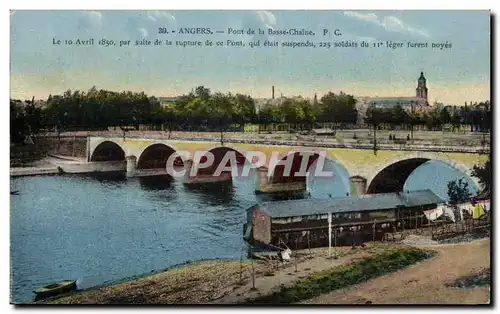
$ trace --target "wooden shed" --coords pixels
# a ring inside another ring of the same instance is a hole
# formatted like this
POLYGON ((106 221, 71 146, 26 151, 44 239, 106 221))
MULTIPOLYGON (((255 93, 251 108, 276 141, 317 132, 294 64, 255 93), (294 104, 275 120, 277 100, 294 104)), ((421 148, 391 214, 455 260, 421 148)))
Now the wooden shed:
POLYGON ((356 241, 380 240, 385 232, 394 232, 404 229, 418 228, 429 223, 423 211, 435 208, 446 202, 428 189, 410 192, 386 193, 326 199, 308 199, 268 202, 254 205, 247 210, 247 222, 244 227, 244 237, 246 241, 255 246, 285 246, 293 249, 311 247, 326 246, 329 242, 329 225, 332 229, 333 236, 337 245, 346 245, 356 241))

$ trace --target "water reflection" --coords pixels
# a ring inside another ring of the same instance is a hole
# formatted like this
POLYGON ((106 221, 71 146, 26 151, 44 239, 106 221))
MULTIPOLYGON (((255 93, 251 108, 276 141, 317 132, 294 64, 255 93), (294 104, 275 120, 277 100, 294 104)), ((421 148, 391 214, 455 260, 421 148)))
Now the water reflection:
POLYGON ((101 183, 109 184, 114 185, 118 185, 125 184, 127 181, 126 173, 122 171, 118 172, 96 172, 88 174, 76 174, 72 176, 77 177, 82 177, 91 180, 95 180, 101 183))
POLYGON ((260 202, 278 201, 287 200, 292 200, 308 198, 309 196, 308 192, 304 191, 300 192, 295 192, 291 193, 285 192, 281 193, 265 194, 258 194, 256 199, 260 202))
POLYGON ((174 178, 168 175, 161 176, 141 177, 140 176, 139 181, 141 186, 144 190, 151 191, 169 190, 173 188, 174 178))
POLYGON ((208 205, 214 206, 221 205, 227 205, 232 202, 234 197, 235 191, 232 181, 223 181, 221 182, 206 183, 196 184, 190 184, 184 185, 185 190, 195 195, 208 205))

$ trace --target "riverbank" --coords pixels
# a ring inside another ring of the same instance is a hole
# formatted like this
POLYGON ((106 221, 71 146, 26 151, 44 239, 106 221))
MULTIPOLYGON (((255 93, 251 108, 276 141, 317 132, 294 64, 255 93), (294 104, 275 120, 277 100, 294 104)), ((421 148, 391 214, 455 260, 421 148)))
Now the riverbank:
MULTIPOLYGON (((252 299, 270 295, 287 287, 292 287, 300 280, 363 259, 400 250, 410 246, 398 244, 370 243, 367 247, 353 250, 349 247, 336 248, 337 259, 328 258, 328 248, 321 248, 294 252, 295 258, 285 264, 266 261, 254 261, 255 280, 252 279, 252 261, 207 261, 180 266, 164 272, 115 285, 82 291, 40 302, 54 304, 227 304, 244 303, 252 299)), ((417 247, 437 251, 436 256, 399 271, 313 298, 303 302, 317 304, 350 304, 368 300, 373 303, 414 304, 440 303, 459 304, 475 301, 479 304, 487 304, 490 297, 488 287, 466 289, 450 286, 455 281, 490 267, 489 252, 489 239, 480 239, 468 243, 452 244, 441 244, 417 247)))
MULTIPOLYGON (((84 158, 55 155, 50 154, 43 159, 33 162, 24 164, 23 166, 9 168, 11 177, 58 174, 65 173, 82 173, 105 172, 126 171, 126 162, 124 161, 87 162, 84 158)), ((144 175, 152 175, 147 173, 144 175)))
POLYGON ((57 167, 53 166, 48 166, 50 167, 16 167, 10 168, 10 176, 13 177, 26 176, 43 175, 59 174, 59 170, 57 167))
POLYGON ((328 248, 320 248, 294 252, 294 262, 283 263, 272 261, 231 260, 205 261, 179 266, 164 272, 115 285, 77 292, 51 300, 47 300, 41 303, 62 304, 202 304, 215 303, 222 304, 243 302, 245 298, 254 294, 256 296, 267 293, 277 285, 290 284, 299 278, 311 274, 316 271, 338 265, 357 257, 365 256, 388 249, 389 245, 375 244, 364 249, 353 250, 349 247, 337 248, 337 259, 328 259, 328 248), (255 283, 256 291, 252 289, 254 285, 253 274, 255 274, 255 283))

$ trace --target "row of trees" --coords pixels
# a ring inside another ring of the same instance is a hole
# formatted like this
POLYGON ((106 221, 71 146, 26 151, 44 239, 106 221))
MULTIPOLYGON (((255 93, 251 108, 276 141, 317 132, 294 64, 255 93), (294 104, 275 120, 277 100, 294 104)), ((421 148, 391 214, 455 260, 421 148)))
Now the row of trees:
POLYGON ((199 86, 187 94, 181 96, 175 101, 164 106, 161 105, 159 99, 149 96, 144 93, 121 92, 121 93, 93 88, 86 92, 68 90, 62 95, 49 96, 43 109, 36 106, 34 100, 22 102, 17 100, 11 100, 11 132, 14 141, 23 138, 22 134, 37 133, 42 129, 68 130, 77 129, 81 130, 98 129, 114 126, 163 125, 169 130, 178 129, 217 130, 224 132, 232 125, 250 123, 258 124, 285 123, 298 123, 305 124, 312 128, 315 122, 333 122, 356 123, 357 113, 355 106, 355 100, 353 95, 328 93, 319 102, 316 98, 312 101, 301 97, 285 98, 274 104, 262 103, 258 105, 250 95, 213 92, 203 86, 199 86))
POLYGON ((490 104, 487 100, 486 102, 477 103, 471 106, 458 107, 443 107, 425 111, 417 111, 405 110, 399 105, 389 108, 368 108, 366 113, 365 122, 369 124, 404 125, 423 125, 431 130, 440 128, 444 125, 450 124, 456 127, 460 125, 469 125, 472 131, 481 131, 490 130, 492 119, 490 104))
MULTIPOLYGON (((224 94, 219 92, 213 93, 202 85, 187 94, 181 96, 175 101, 163 106, 157 98, 140 93, 99 90, 94 87, 87 91, 66 91, 63 95, 49 96, 44 107, 36 106, 34 99, 23 102, 15 100, 10 101, 11 134, 13 141, 20 140, 25 134, 38 133, 41 129, 72 130, 104 129, 109 126, 138 126, 142 124, 165 127, 170 130, 178 129, 215 130, 225 131, 232 125, 250 123, 262 125, 274 123, 303 124, 310 130, 316 123, 329 122, 345 124, 354 124, 359 121, 355 97, 344 93, 336 94, 331 92, 318 99, 311 100, 300 97, 284 98, 270 100, 266 103, 256 102, 252 97, 242 94, 224 94)), ((401 125, 425 125, 431 129, 448 123, 457 124, 470 124, 472 130, 480 128, 489 129, 491 118, 490 104, 487 102, 451 111, 447 109, 435 110, 424 113, 411 113, 399 106, 389 109, 369 108, 364 121, 372 125, 380 124, 401 125), (488 110, 479 109, 482 105, 488 110)))
POLYGON ((321 122, 356 123, 357 119, 358 113, 355 107, 356 101, 353 96, 343 93, 337 94, 329 92, 318 101, 316 95, 312 101, 299 97, 289 98, 283 99, 277 106, 267 106, 259 111, 259 121, 261 124, 272 123, 305 124, 311 127, 316 123, 321 122))

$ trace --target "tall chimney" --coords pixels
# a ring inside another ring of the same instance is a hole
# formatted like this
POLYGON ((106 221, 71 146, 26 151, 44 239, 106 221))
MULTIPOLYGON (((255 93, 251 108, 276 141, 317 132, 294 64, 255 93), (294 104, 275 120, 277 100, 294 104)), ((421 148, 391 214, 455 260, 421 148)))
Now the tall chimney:
POLYGON ((275 90, 273 85, 272 87, 272 99, 276 98, 275 97, 275 90))

